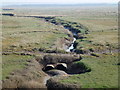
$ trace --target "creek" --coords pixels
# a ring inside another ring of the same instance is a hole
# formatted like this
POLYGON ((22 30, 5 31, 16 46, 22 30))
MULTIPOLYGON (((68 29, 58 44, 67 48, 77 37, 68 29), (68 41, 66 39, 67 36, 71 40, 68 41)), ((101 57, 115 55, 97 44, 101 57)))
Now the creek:
POLYGON ((73 42, 72 43, 68 48, 67 50, 66 48, 66 52, 74 52, 74 48, 75 50, 74 46, 76 39, 77 38, 73 38, 73 42))
POLYGON ((73 35, 73 40, 70 46, 68 46, 68 48, 64 51, 69 52, 74 52, 75 50, 75 45, 74 45, 76 40, 77 40, 76 36, 77 38, 77 32, 76 32, 69 27, 63 27, 66 29, 70 31, 73 35))

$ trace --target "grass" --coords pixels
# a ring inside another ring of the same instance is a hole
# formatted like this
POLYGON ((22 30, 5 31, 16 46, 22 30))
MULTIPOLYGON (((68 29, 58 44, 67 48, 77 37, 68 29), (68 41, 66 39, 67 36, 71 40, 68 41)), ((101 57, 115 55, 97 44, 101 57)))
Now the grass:
POLYGON ((2 77, 3 81, 11 72, 13 72, 17 70, 24 69, 25 68, 27 63, 28 63, 27 60, 29 60, 33 58, 32 56, 25 56, 10 54, 12 55, 3 55, 2 58, 3 59, 2 64, 2 77))
POLYGON ((97 31, 91 32, 88 34, 83 36, 87 37, 83 39, 79 39, 75 42, 79 44, 77 45, 76 49, 78 50, 82 50, 89 51, 91 49, 92 49, 97 52, 101 51, 112 50, 119 48, 118 47, 118 31, 117 30, 111 31, 113 30, 107 31, 102 30, 104 31, 97 31))
MULTIPOLYGON (((21 17, 15 17, 3 16, 3 31, 2 29, 3 33, 3 51, 22 51, 27 50, 32 51, 32 49, 37 48, 37 49, 41 48, 48 49, 50 48, 51 49, 54 45, 56 48, 55 44, 58 40, 59 39, 66 37, 69 38, 67 35, 68 32, 64 28, 60 26, 56 26, 52 24, 46 22, 40 19, 21 17)), ((58 48, 59 50, 59 47, 58 48)))
MULTIPOLYGON (((60 6, 54 7, 37 7, 39 6, 33 7, 13 7, 15 10, 9 12, 17 13, 15 14, 20 15, 64 15, 61 17, 57 17, 58 21, 62 20, 70 22, 76 22, 77 24, 81 24, 88 28, 89 32, 88 34, 83 35, 87 38, 81 39, 79 39, 76 41, 78 44, 76 48, 78 50, 95 50, 93 51, 102 50, 107 50, 111 48, 112 46, 112 49, 117 49, 118 45, 118 35, 117 22, 118 24, 117 15, 118 13, 117 6, 111 6, 107 5, 109 6, 85 6, 87 7, 79 6, 68 6, 58 7, 60 6)), ((36 49, 47 50, 51 49, 54 50, 57 48, 60 49, 62 44, 58 41, 61 41, 61 38, 70 38, 66 35, 68 34, 67 30, 62 27, 59 25, 55 25, 48 23, 41 19, 38 19, 26 17, 15 17, 3 16, 3 33, 2 37, 3 41, 3 52, 6 51, 12 52, 17 51, 15 52, 24 51, 31 51, 36 49)), ((100 57, 88 56, 83 56, 83 59, 79 62, 75 62, 79 64, 81 63, 81 62, 91 68, 91 72, 89 72, 82 74, 73 75, 64 80, 60 80, 60 82, 65 83, 76 83, 82 87, 83 88, 117 88, 118 86, 118 56, 115 52, 111 54, 97 54, 100 57)), ((24 68, 26 63, 26 59, 31 58, 31 57, 26 56, 10 55, 4 56, 3 54, 3 79, 7 76, 8 76, 10 72, 15 71, 13 70, 24 68)), ((75 24, 70 24, 71 26, 76 28, 75 24)), ((93 55, 96 55, 96 53, 93 53, 93 55)))
POLYGON ((103 31, 99 32, 92 32, 92 34, 88 34, 87 36, 89 39, 90 40, 96 43, 99 43, 105 45, 106 43, 107 42, 111 44, 117 44, 118 42, 118 38, 117 40, 118 36, 117 33, 118 35, 118 31, 117 30, 113 31, 109 30, 111 31, 105 31, 101 32, 103 31), (96 37, 97 37, 97 38, 96 39, 96 37))
MULTIPOLYGON (((101 6, 95 7, 82 7, 78 6, 78 7, 73 6, 72 8, 70 7, 65 8, 65 10, 63 13, 62 9, 59 9, 61 7, 58 7, 59 11, 60 13, 61 11, 62 15, 66 15, 67 16, 57 17, 58 21, 60 19, 64 21, 73 22, 77 22, 75 23, 81 24, 88 28, 89 32, 90 33, 83 36, 87 37, 84 41, 80 42, 82 41, 78 39, 77 42, 78 43, 77 47, 76 47, 78 51, 81 50, 81 45, 84 50, 90 50, 88 49, 92 48, 97 51, 97 50, 101 49, 99 50, 106 50, 111 47, 106 46, 106 44, 111 44, 109 45, 113 46, 113 49, 117 49, 118 45, 118 27, 117 29, 118 24, 117 13, 118 13, 117 11, 117 7, 115 6, 107 6, 99 7, 101 6), (88 41, 92 41, 92 43, 90 42, 88 41), (96 44, 98 45, 93 45, 96 44), (87 44, 86 42, 87 40, 87 44)), ((55 10, 56 14, 59 14, 56 12, 59 12, 55 10)), ((71 23, 72 27, 75 27, 73 23, 73 26, 71 23)), ((84 30, 79 30, 81 31, 86 31, 84 30)), ((49 14, 49 13, 50 12, 46 13, 49 14)), ((80 29, 78 28, 77 28, 78 30, 80 29)), ((82 33, 84 32, 80 32, 82 33)))
MULTIPOLYGON (((68 38, 67 33, 68 33, 67 30, 60 26, 56 26, 52 24, 46 22, 40 19, 22 17, 18 17, 2 16, 3 21, 2 38, 2 51, 5 52, 16 52, 31 51, 35 51, 35 50, 39 51, 39 49, 44 50, 42 51, 51 50, 55 50, 56 45, 59 39, 60 40, 62 38, 68 38)), ((3 68, 2 77, 3 75, 2 79, 5 79, 10 73, 15 71, 18 70, 23 69, 27 63, 26 60, 33 58, 29 56, 14 55, 14 54, 12 55, 3 55, 2 58, 3 62, 2 64, 3 68)), ((57 49, 59 49, 60 45, 59 45, 57 49)))
MULTIPOLYGON (((117 66, 118 60, 118 55, 116 54, 112 55, 101 55, 101 57, 99 58, 94 57, 90 56, 84 56, 84 59, 80 61, 86 64, 91 68, 91 72, 85 73, 83 74, 73 75, 66 79, 62 80, 60 80, 60 82, 65 83, 75 83, 79 84, 82 88, 118 88, 118 64, 117 66)), ((77 63, 79 63, 78 61, 77 63)))

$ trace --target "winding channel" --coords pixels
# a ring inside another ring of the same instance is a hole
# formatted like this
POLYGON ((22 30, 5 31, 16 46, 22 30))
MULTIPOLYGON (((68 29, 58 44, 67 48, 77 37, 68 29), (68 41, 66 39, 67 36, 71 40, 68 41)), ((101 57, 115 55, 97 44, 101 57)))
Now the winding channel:
MULTIPOLYGON (((74 28, 72 29, 72 27, 67 27, 67 26, 65 26, 62 24, 62 22, 59 23, 66 29, 72 33, 72 36, 73 36, 73 40, 70 45, 68 46, 68 48, 65 50, 66 52, 74 52, 75 51, 75 42, 76 42, 77 38, 79 32, 78 31, 74 30, 74 28)), ((41 18, 44 19, 47 22, 54 24, 54 25, 58 25, 56 23, 53 23, 53 22, 49 21, 49 19, 53 19, 54 18, 55 19, 55 17, 25 16, 24 17, 34 17, 34 18, 41 18)), ((54 76, 51 76, 49 75, 46 72, 47 76, 44 77, 44 79, 43 79, 43 83, 46 86, 47 83, 47 80, 49 80, 51 77, 54 77, 54 76)), ((81 28, 81 25, 79 27, 81 28)), ((69 21, 68 23, 70 23, 69 21)), ((59 75, 58 76, 59 77, 59 75)), ((20 16, 19 16, 20 17, 20 16)), ((22 17, 23 17, 23 16, 22 17)), ((75 22, 74 23, 75 23, 75 22)), ((56 75, 55 75, 56 76, 56 75)))
MULTIPOLYGON (((72 32, 70 28, 63 27, 68 30, 72 33, 73 37, 73 41, 71 43, 69 47, 68 45, 68 48, 64 51, 69 52, 74 52, 75 50, 75 46, 74 48, 75 44, 74 46, 76 40, 77 40, 76 36, 77 38, 77 33, 75 31, 74 33, 72 29, 72 32)), ((47 81, 48 80, 52 77, 53 77, 55 76, 51 76, 47 74, 48 75, 44 77, 43 83, 46 87, 47 81)), ((54 75, 58 77, 61 76, 63 75, 61 75, 54 75)), ((52 24, 54 24, 53 22, 52 24)), ((51 22, 50 21, 50 23, 51 23, 51 22)))
MULTIPOLYGON (((70 46, 68 46, 68 48, 64 51, 69 52, 74 52, 75 50, 75 46, 74 48, 75 44, 74 46, 76 40, 78 39, 76 38, 78 33, 77 31, 73 31, 75 30, 69 27, 65 27, 67 26, 62 25, 62 23, 60 23, 64 28, 70 31, 73 35, 73 40, 70 46)), ((54 17, 49 17, 35 16, 17 16, 20 17, 28 17, 41 18, 45 20, 47 22, 51 23, 55 25, 58 25, 52 22, 48 20, 51 19, 56 18, 54 17)), ((81 27, 81 26, 80 25, 80 27, 81 27)))

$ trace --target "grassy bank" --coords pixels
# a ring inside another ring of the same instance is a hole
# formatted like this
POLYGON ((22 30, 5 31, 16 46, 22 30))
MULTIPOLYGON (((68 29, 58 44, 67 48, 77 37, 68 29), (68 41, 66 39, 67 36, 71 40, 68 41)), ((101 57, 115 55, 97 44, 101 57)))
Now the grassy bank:
POLYGON ((100 55, 102 56, 98 58, 90 56, 84 56, 84 59, 78 62, 76 63, 78 63, 82 62, 86 64, 91 68, 91 72, 85 73, 78 75, 80 74, 76 75, 73 75, 67 78, 68 79, 60 80, 60 82, 65 83, 71 83, 80 85, 83 88, 118 88, 118 64, 117 66, 118 62, 118 54, 114 54, 112 55, 100 55))
POLYGON ((26 61, 34 58, 32 56, 28 56, 18 55, 10 54, 12 55, 2 55, 2 60, 3 58, 2 65, 2 79, 4 79, 11 73, 15 71, 24 69, 26 66, 28 62, 26 61))

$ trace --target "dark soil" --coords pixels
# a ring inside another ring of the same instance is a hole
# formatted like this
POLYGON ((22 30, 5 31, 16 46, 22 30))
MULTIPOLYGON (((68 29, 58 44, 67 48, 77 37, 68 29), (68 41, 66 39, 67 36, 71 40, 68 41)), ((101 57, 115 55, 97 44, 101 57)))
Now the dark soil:
POLYGON ((48 80, 46 85, 48 90, 53 90, 51 89, 58 90, 79 90, 80 88, 81 87, 77 84, 64 84, 58 81, 59 80, 61 80, 67 78, 69 76, 58 76, 60 77, 57 76, 55 77, 54 77, 48 80))
POLYGON ((63 54, 56 54, 52 55, 45 55, 40 62, 42 64, 45 66, 48 64, 55 64, 60 63, 64 63, 68 64, 82 59, 82 57, 78 55, 74 55, 74 56, 70 54, 65 55, 63 54))
POLYGON ((51 76, 62 75, 66 75, 68 74, 64 71, 60 70, 50 70, 46 72, 47 74, 51 76))

